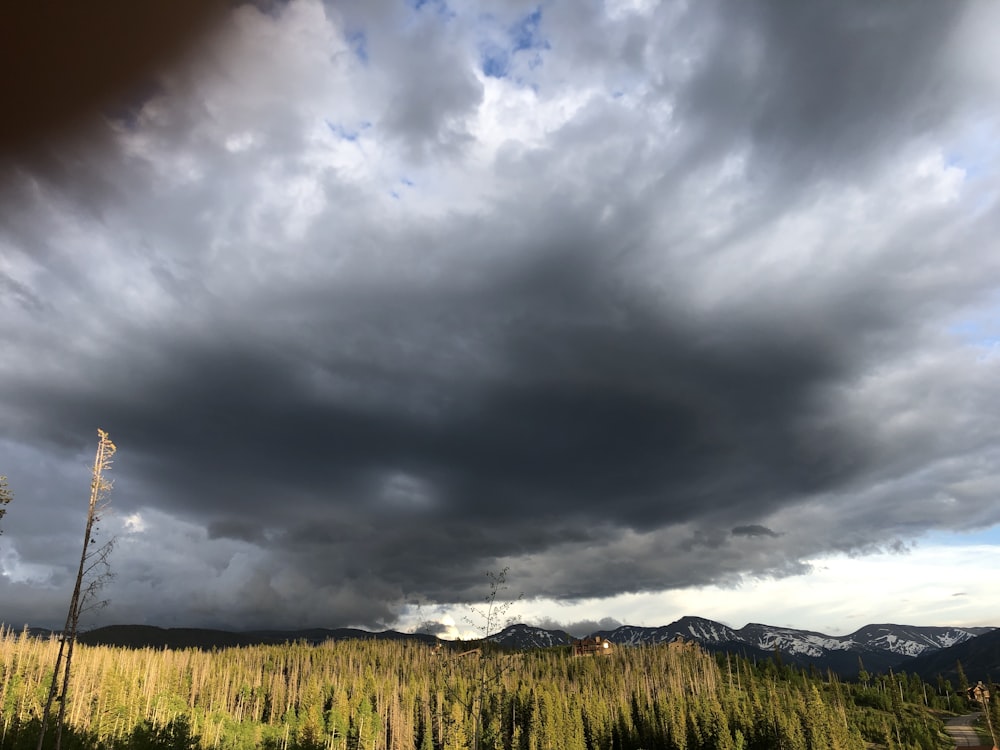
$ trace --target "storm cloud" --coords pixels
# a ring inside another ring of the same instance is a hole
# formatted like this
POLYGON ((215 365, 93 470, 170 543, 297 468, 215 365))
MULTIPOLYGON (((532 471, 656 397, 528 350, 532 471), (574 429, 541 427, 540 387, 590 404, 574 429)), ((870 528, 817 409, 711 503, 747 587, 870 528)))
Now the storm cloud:
POLYGON ((406 611, 481 598, 484 571, 507 567, 526 598, 573 600, 803 574, 816 554, 894 549, 931 530, 983 528, 999 523, 1000 393, 997 169, 998 83, 986 28, 997 12, 986 3, 696 3, 486 3, 481 10, 437 3, 292 3, 239 6, 211 44, 164 72, 128 117, 94 120, 75 142, 57 142, 5 174, 0 222, 0 466, 15 493, 0 544, 0 620, 57 623, 86 495, 88 455, 101 426, 119 445, 110 533, 119 534, 108 621, 223 626, 390 626, 406 611))

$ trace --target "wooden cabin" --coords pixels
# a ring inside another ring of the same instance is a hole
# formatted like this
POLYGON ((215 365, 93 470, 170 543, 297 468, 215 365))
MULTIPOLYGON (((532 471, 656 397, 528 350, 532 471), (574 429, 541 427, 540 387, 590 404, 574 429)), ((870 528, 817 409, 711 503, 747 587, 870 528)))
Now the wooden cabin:
POLYGON ((609 655, 614 649, 614 644, 607 639, 599 636, 592 636, 572 641, 573 656, 598 655, 609 655))
POLYGON ((970 701, 977 701, 983 703, 988 702, 990 698, 990 692, 986 685, 982 681, 978 681, 977 685, 969 687, 967 690, 967 696, 970 701))

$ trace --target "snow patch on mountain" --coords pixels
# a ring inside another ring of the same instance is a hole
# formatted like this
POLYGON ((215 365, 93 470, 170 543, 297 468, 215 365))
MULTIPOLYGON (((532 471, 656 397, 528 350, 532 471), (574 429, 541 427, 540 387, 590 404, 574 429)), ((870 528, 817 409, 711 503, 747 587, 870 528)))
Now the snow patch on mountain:
POLYGON ((514 624, 495 634, 488 637, 489 640, 504 646, 521 649, 530 648, 545 648, 554 646, 567 645, 572 642, 571 636, 563 631, 555 631, 522 624, 514 624))
POLYGON ((966 641, 992 628, 957 628, 935 627, 903 626, 891 624, 877 624, 867 626, 854 633, 852 637, 870 647, 905 656, 915 657, 930 651, 949 647, 966 641))
POLYGON ((772 651, 776 648, 786 653, 797 654, 813 657, 819 657, 831 651, 851 650, 856 644, 849 638, 839 638, 818 633, 752 623, 737 631, 740 640, 763 650, 772 651))

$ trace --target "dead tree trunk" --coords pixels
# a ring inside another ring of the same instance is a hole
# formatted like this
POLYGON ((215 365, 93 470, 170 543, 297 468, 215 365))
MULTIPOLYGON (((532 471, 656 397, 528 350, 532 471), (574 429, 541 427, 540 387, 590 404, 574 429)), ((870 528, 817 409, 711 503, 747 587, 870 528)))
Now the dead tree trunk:
POLYGON ((114 544, 114 538, 98 548, 94 537, 102 514, 110 503, 108 498, 112 483, 104 478, 104 473, 110 469, 116 448, 105 431, 98 429, 99 442, 93 465, 90 497, 80 561, 64 628, 61 634, 57 658, 41 720, 37 750, 42 750, 43 742, 53 703, 57 696, 57 690, 62 689, 58 699, 60 704, 56 729, 55 749, 60 750, 62 730, 64 721, 73 652, 81 615, 86 611, 106 605, 106 601, 97 601, 97 595, 111 577, 108 559, 114 544))

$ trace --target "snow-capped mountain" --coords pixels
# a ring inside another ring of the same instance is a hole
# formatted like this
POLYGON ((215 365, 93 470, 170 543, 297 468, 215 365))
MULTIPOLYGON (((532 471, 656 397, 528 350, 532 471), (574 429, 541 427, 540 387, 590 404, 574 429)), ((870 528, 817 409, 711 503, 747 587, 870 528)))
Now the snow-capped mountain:
POLYGON ((615 643, 633 645, 647 645, 671 641, 679 637, 689 640, 695 640, 704 644, 722 644, 739 639, 735 631, 726 626, 711 620, 697 617, 687 616, 668 625, 655 628, 623 625, 612 631, 599 631, 594 634, 607 638, 615 643))
POLYGON ((925 627, 888 624, 868 625, 851 634, 843 636, 831 636, 819 633, 753 623, 736 631, 739 640, 766 651, 778 650, 793 661, 814 664, 822 668, 830 668, 842 674, 856 674, 862 662, 869 671, 881 671, 917 656, 959 644, 994 629, 981 627, 973 628, 925 627))
POLYGON ((755 623, 751 623, 738 631, 738 638, 763 650, 773 652, 776 648, 783 653, 813 657, 819 657, 830 651, 850 650, 853 646, 853 642, 842 637, 835 637, 815 632, 778 627, 755 623))
POLYGON ((685 617, 669 625, 656 628, 643 628, 632 626, 622 626, 612 631, 600 631, 599 634, 617 643, 636 645, 657 643, 671 640, 678 636, 707 645, 720 645, 728 643, 740 643, 770 652, 777 649, 786 654, 820 658, 832 651, 883 652, 904 657, 913 657, 932 650, 948 647, 990 631, 994 628, 921 627, 884 624, 867 626, 847 636, 831 636, 816 632, 752 623, 737 630, 711 620, 695 617, 685 617))
POLYGON ((931 651, 950 647, 992 630, 994 628, 956 628, 905 626, 886 624, 867 625, 848 637, 856 643, 902 655, 915 657, 931 651))
MULTIPOLYGON (((709 619, 688 616, 661 627, 621 626, 613 630, 604 630, 593 633, 622 645, 654 645, 680 638, 697 641, 710 650, 738 653, 753 658, 771 657, 778 650, 786 661, 804 666, 810 664, 846 675, 856 674, 862 662, 869 671, 878 672, 898 665, 916 656, 933 652, 964 642, 994 628, 923 627, 886 624, 868 625, 849 635, 835 636, 809 631, 752 623, 737 630, 709 619)), ((512 648, 533 648, 569 644, 573 637, 562 631, 552 631, 524 625, 514 625, 492 637, 493 641, 512 648)))
POLYGON ((545 648, 554 646, 569 645, 574 638, 564 631, 558 630, 551 630, 520 624, 513 624, 487 639, 506 647, 518 649, 545 648))

